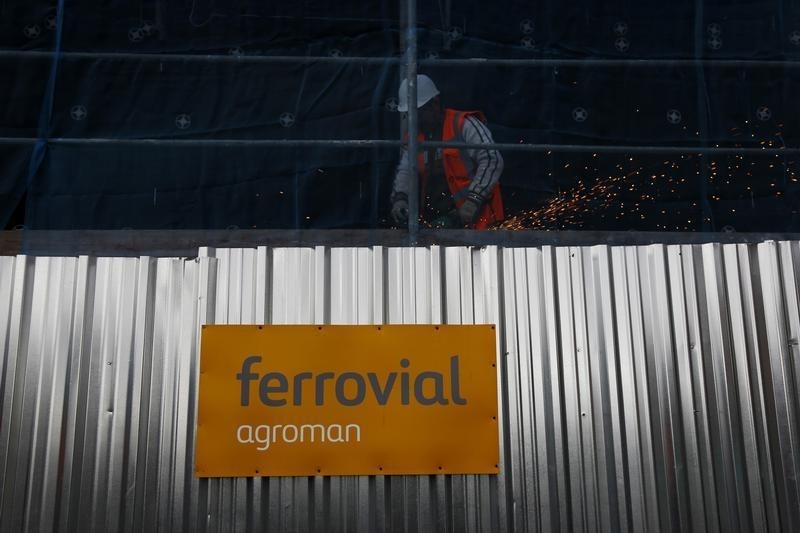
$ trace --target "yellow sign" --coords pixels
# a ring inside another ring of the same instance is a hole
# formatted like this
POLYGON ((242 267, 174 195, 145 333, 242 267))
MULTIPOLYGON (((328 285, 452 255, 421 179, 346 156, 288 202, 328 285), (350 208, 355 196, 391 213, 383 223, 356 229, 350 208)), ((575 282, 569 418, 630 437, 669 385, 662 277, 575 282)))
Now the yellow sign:
POLYGON ((495 328, 489 325, 275 326, 231 325, 203 325, 202 334, 196 457, 196 476, 203 477, 497 473, 499 457, 495 328))

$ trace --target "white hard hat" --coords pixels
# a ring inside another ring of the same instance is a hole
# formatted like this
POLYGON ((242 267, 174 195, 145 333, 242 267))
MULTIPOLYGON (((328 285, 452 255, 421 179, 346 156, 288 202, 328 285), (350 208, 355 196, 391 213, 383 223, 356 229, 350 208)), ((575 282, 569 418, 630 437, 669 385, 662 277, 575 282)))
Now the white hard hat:
MULTIPOLYGON (((427 75, 417 75, 417 108, 421 107, 440 93, 433 81, 427 75)), ((403 79, 400 85, 398 96, 398 111, 403 112, 408 112, 408 83, 407 79, 403 79)))

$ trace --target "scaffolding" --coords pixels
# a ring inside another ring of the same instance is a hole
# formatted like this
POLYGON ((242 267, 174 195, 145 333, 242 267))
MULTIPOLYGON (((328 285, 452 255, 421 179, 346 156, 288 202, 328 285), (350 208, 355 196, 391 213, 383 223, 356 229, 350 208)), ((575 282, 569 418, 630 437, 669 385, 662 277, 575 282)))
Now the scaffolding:
MULTIPOLYGON (((21 58, 28 61, 51 61, 50 91, 54 90, 57 67, 60 61, 98 60, 170 63, 279 64, 351 64, 397 66, 407 81, 409 102, 416 102, 418 66, 427 66, 461 68, 503 66, 513 68, 551 67, 607 68, 628 67, 640 69, 683 68, 695 69, 698 81, 697 106, 701 129, 708 130, 708 120, 703 111, 707 106, 705 90, 705 69, 800 69, 799 61, 767 59, 763 60, 713 59, 702 56, 703 44, 701 38, 695 42, 695 58, 665 59, 551 58, 419 58, 417 47, 417 5, 415 1, 402 0, 399 16, 403 29, 401 36, 402 57, 254 55, 61 51, 60 39, 65 7, 59 2, 56 17, 56 45, 53 51, 0 50, 0 58, 21 58)), ((49 137, 46 133, 37 137, 0 137, 0 145, 111 145, 191 147, 204 146, 239 147, 321 147, 339 149, 378 148, 404 148, 408 151, 409 173, 417 176, 417 154, 426 148, 491 149, 520 152, 543 153, 640 154, 690 154, 714 156, 731 155, 800 155, 800 146, 748 147, 710 145, 702 135, 699 143, 692 145, 631 145, 536 143, 497 143, 471 144, 462 142, 418 141, 419 122, 416 106, 410 106, 399 139, 217 139, 92 138, 49 137)), ((408 239, 410 244, 418 242, 420 213, 418 181, 411 179, 409 185, 408 239)), ((709 230, 706 214, 710 212, 706 195, 708 176, 702 175, 699 186, 700 205, 703 211, 703 230, 709 230)), ((443 21, 450 19, 451 4, 448 0, 443 8, 443 21)), ((696 25, 702 21, 702 4, 698 3, 699 13, 695 13, 696 25)), ((443 48, 448 49, 450 44, 446 34, 443 48)))

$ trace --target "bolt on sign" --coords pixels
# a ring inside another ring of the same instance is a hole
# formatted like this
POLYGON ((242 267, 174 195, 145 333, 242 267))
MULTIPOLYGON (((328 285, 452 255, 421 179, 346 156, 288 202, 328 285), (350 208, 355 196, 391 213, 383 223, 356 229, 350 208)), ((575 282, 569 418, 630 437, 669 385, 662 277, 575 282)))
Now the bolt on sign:
POLYGON ((205 477, 498 473, 499 453, 495 327, 490 325, 272 326, 237 325, 203 325, 202 330, 196 453, 196 476, 205 477))

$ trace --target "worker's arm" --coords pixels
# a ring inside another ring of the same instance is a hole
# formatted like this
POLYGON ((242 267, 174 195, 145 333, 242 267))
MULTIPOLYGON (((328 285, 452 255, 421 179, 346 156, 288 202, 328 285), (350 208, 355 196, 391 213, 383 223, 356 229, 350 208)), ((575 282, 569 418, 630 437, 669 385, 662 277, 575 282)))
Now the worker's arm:
MULTIPOLYGON (((504 167, 502 155, 496 149, 468 149, 467 154, 474 164, 474 170, 471 176, 471 182, 468 187, 469 195, 478 201, 481 205, 486 202, 498 182, 504 167)), ((475 117, 469 116, 464 122, 462 129, 462 136, 465 142, 471 144, 488 144, 494 142, 492 135, 487 126, 475 117)))
POLYGON ((391 210, 391 217, 396 224, 403 224, 407 222, 408 214, 409 167, 407 149, 403 149, 399 163, 396 172, 390 199, 392 205, 391 210))
POLYGON ((409 187, 409 174, 408 151, 404 148, 397 168, 393 185, 391 201, 394 202, 398 196, 407 199, 409 187))

